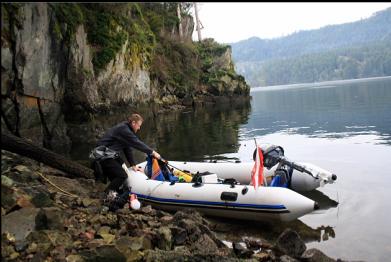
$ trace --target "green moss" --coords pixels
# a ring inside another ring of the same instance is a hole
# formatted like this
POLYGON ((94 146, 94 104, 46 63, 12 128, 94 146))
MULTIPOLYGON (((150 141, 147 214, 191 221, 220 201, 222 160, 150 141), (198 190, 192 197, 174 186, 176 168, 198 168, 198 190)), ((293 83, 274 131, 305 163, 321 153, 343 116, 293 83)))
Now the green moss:
MULTIPOLYGON (((216 68, 215 62, 216 58, 222 56, 230 47, 226 45, 219 44, 212 39, 206 39, 200 43, 180 43, 170 39, 170 34, 178 25, 178 19, 176 13, 178 3, 110 3, 50 4, 55 12, 58 23, 54 25, 53 31, 57 39, 71 41, 79 24, 84 24, 87 34, 87 39, 92 51, 92 60, 94 71, 98 73, 106 67, 126 45, 125 56, 125 66, 130 69, 136 65, 151 72, 151 78, 158 81, 159 85, 165 88, 163 94, 169 94, 181 97, 198 92, 197 86, 208 86, 216 94, 222 94, 225 84, 221 79, 227 75, 232 79, 239 79, 234 70, 233 65, 226 69, 216 68)), ((182 4, 183 15, 188 15, 191 4, 182 4)))
POLYGON ((177 6, 178 3, 172 2, 165 2, 163 3, 144 3, 140 6, 141 12, 142 10, 143 15, 148 22, 152 31, 158 36, 162 31, 169 31, 174 27, 178 26, 179 22, 176 12, 177 6))
POLYGON ((193 94, 195 89, 199 85, 200 69, 200 65, 197 60, 197 55, 193 45, 175 42, 163 37, 160 40, 151 67, 151 77, 159 81, 160 86, 168 88, 163 93, 167 93, 167 92, 180 98, 193 94))
POLYGON ((53 29, 55 35, 58 40, 65 40, 68 44, 73 40, 78 25, 83 24, 85 20, 84 16, 79 4, 69 3, 51 3, 48 5, 52 8, 57 19, 57 24, 56 22, 53 29))
POLYGON ((140 6, 136 3, 129 3, 125 4, 121 3, 96 3, 92 4, 88 3, 81 4, 67 3, 51 3, 50 5, 54 12, 57 22, 53 27, 53 32, 57 40, 65 40, 67 44, 70 44, 74 37, 78 25, 82 24, 86 27, 88 41, 92 48, 93 55, 92 62, 94 66, 94 70, 98 72, 106 67, 109 62, 114 59, 116 55, 128 40, 128 49, 129 53, 128 66, 132 66, 135 62, 141 65, 148 66, 151 62, 153 53, 156 43, 155 36, 149 27, 148 23, 144 20, 140 6))
POLYGON ((128 66, 132 66, 136 63, 140 65, 149 65, 155 44, 155 38, 148 25, 144 20, 138 4, 123 4, 118 8, 118 4, 93 4, 83 4, 83 10, 88 18, 86 24, 88 35, 88 41, 93 48, 93 64, 96 71, 104 69, 109 62, 114 59, 116 54, 120 51, 124 44, 128 41, 128 54, 129 52, 128 66))

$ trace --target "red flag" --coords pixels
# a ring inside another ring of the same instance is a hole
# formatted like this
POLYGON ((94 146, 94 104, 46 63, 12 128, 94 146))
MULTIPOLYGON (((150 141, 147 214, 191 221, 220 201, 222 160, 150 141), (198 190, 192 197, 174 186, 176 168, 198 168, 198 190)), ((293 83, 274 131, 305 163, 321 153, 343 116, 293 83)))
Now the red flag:
POLYGON ((257 191, 257 188, 263 184, 263 156, 261 148, 257 146, 256 158, 255 161, 254 166, 251 173, 251 180, 254 187, 257 191))

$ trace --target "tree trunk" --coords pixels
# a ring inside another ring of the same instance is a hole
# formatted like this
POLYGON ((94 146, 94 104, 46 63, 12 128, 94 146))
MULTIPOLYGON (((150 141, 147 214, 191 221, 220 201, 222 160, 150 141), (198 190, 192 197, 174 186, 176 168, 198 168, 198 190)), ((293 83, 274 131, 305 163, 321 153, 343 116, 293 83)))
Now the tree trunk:
POLYGON ((58 154, 44 148, 38 146, 30 142, 25 139, 15 136, 11 134, 1 134, 1 149, 2 149, 16 153, 38 161, 76 177, 90 178, 94 178, 93 170, 68 159, 58 154))

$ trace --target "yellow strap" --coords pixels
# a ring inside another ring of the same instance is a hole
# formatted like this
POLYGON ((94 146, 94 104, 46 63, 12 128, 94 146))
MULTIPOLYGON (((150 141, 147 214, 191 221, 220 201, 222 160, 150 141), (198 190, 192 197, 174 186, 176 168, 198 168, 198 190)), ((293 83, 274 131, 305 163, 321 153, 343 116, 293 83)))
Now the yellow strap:
POLYGON ((56 185, 47 178, 42 174, 39 172, 37 172, 38 174, 39 175, 53 186, 61 191, 67 195, 73 197, 77 197, 79 196, 70 193, 62 189, 56 185))

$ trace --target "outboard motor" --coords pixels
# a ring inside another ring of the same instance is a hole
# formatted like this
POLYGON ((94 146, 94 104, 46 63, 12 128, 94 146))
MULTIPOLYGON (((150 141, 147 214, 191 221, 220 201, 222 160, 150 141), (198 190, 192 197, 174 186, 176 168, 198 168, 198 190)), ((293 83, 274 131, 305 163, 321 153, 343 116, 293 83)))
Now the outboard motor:
MULTIPOLYGON (((278 164, 276 171, 274 172, 273 179, 270 186, 295 187, 294 182, 293 184, 292 179, 293 169, 307 174, 316 180, 308 180, 316 186, 322 186, 327 183, 333 183, 337 179, 336 175, 315 165, 307 163, 300 163, 291 161, 287 159, 284 155, 284 149, 280 146, 267 144, 259 146, 261 149, 263 154, 264 166, 265 167, 270 170, 273 167, 278 164)), ((256 150, 254 150, 253 158, 255 162, 256 150)))
POLYGON ((279 166, 274 173, 273 178, 271 181, 270 186, 273 187, 283 187, 290 188, 291 184, 291 183, 293 168, 287 165, 281 165, 283 166, 279 166))
MULTIPOLYGON (((284 156, 284 150, 281 146, 271 145, 261 145, 260 147, 263 155, 264 165, 267 169, 271 169, 274 166, 280 162, 280 161, 284 156)), ((256 154, 256 150, 255 148, 253 155, 253 160, 255 161, 256 154)))

